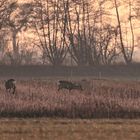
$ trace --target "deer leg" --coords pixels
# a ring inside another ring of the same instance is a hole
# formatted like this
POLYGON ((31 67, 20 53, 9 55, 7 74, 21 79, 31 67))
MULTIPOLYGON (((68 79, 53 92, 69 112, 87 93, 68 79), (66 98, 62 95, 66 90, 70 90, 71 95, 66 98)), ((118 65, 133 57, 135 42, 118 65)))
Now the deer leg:
POLYGON ((13 92, 11 93, 15 94, 16 88, 17 87, 13 87, 13 92))
POLYGON ((58 91, 63 88, 59 85, 58 90, 58 91))

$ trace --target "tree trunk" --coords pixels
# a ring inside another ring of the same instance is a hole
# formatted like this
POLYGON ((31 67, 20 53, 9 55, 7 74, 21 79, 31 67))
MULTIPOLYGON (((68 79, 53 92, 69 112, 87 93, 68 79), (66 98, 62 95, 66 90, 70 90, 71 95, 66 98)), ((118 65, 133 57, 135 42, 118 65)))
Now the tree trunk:
POLYGON ((19 56, 19 47, 17 43, 17 31, 12 31, 12 40, 13 54, 13 61, 15 61, 11 63, 15 64, 18 64, 19 56))
POLYGON ((125 47, 123 42, 122 29, 120 19, 119 13, 118 9, 117 2, 118 1, 114 0, 115 6, 117 17, 118 24, 119 34, 121 46, 121 50, 126 64, 130 64, 132 60, 133 59, 129 59, 129 56, 126 55, 125 47))

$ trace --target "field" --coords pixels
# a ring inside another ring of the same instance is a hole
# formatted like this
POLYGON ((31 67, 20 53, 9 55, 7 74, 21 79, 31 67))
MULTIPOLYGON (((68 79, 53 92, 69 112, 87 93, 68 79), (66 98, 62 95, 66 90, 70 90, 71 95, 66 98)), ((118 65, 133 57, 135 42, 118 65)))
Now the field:
POLYGON ((125 119, 125 120, 120 119, 110 120, 99 119, 99 120, 95 119, 91 120, 83 119, 84 120, 78 119, 73 119, 75 120, 67 119, 48 119, 44 118, 32 119, 17 119, 13 118, 15 119, 0 119, 0 139, 3 140, 55 140, 93 140, 91 139, 98 140, 139 140, 140 136, 140 120, 129 120, 125 119))
POLYGON ((83 87, 84 91, 74 90, 70 91, 63 89, 58 92, 57 80, 51 79, 45 80, 34 79, 30 80, 17 80, 17 91, 15 95, 9 94, 5 92, 4 85, 4 81, 1 80, 0 87, 0 116, 3 117, 50 117, 73 118, 87 119, 92 118, 140 118, 140 82, 108 80, 105 79, 101 80, 79 80, 74 82, 80 82, 83 87))
POLYGON ((32 78, 27 79, 25 78, 17 78, 17 90, 15 95, 10 94, 5 91, 3 78, 0 82, 0 140, 10 140, 8 139, 20 140, 70 140, 74 139, 79 140, 89 140, 93 139, 102 140, 102 139, 107 140, 139 140, 140 135, 139 130, 140 132, 140 82, 138 81, 102 79, 86 78, 73 78, 72 80, 79 83, 83 86, 83 91, 74 90, 70 91, 64 89, 59 91, 58 90, 58 80, 62 78, 44 78, 46 79, 32 78))

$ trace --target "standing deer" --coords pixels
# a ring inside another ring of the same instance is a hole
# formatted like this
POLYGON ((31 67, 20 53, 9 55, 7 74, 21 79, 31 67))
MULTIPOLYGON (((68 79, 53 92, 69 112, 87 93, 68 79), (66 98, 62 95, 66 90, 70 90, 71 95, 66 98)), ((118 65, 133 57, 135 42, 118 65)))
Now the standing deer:
POLYGON ((72 89, 83 90, 81 85, 77 83, 73 83, 69 81, 62 81, 64 80, 60 81, 59 80, 58 91, 61 89, 68 89, 70 92, 72 89))
POLYGON ((15 94, 16 88, 16 80, 12 79, 10 79, 6 81, 5 84, 6 91, 11 92, 12 89, 12 94, 15 94))

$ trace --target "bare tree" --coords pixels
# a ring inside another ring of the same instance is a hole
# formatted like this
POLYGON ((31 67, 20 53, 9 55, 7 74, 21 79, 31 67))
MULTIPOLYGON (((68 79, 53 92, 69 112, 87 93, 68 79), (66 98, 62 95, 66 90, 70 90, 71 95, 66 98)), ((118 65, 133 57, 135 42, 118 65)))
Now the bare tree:
POLYGON ((39 46, 43 53, 43 59, 47 59, 52 65, 62 65, 63 62, 65 58, 67 51, 66 33, 67 19, 67 14, 66 16, 67 9, 67 2, 66 4, 65 0, 51 1, 48 0, 44 1, 36 1, 35 11, 35 19, 36 21, 34 25, 37 35, 39 39, 39 46))
POLYGON ((1 63, 6 63, 4 62, 6 50, 8 48, 7 45, 8 47, 9 32, 7 28, 7 21, 9 17, 9 16, 11 13, 11 8, 13 4, 13 1, 5 0, 1 0, 0 3, 0 48, 1 56, 0 60, 1 58, 1 63))
POLYGON ((118 7, 117 1, 115 0, 114 1, 116 12, 118 24, 118 28, 120 41, 120 45, 121 51, 123 55, 123 57, 125 61, 126 64, 130 64, 132 62, 132 58, 134 50, 134 35, 132 22, 131 7, 131 1, 129 0, 129 17, 130 27, 132 38, 132 45, 129 45, 129 47, 125 46, 124 42, 123 39, 124 41, 123 35, 123 31, 120 18, 118 7))
POLYGON ((8 48, 8 40, 7 36, 8 32, 6 31, 2 31, 1 29, 0 36, 0 63, 3 64, 5 63, 4 58, 5 60, 5 54, 8 48))
POLYGON ((8 0, 1 0, 0 3, 0 29, 4 26, 7 18, 7 16, 9 12, 9 10, 10 4, 8 0))
POLYGON ((89 55, 90 48, 88 47, 90 46, 89 41, 89 35, 91 38, 91 33, 89 27, 90 29, 90 23, 89 18, 90 20, 89 13, 89 3, 87 1, 83 0, 79 0, 78 2, 69 3, 68 18, 68 36, 70 44, 69 49, 69 53, 70 51, 71 56, 78 65, 83 65, 81 66, 88 65, 89 55), (71 3, 73 7, 70 7, 71 3))
POLYGON ((29 18, 30 20, 30 15, 32 11, 32 7, 28 3, 26 4, 22 4, 20 5, 16 2, 18 1, 14 1, 9 7, 9 11, 10 11, 8 15, 7 16, 6 24, 9 29, 10 29, 12 36, 12 43, 13 51, 13 55, 11 55, 12 59, 13 59, 12 63, 14 64, 18 64, 20 63, 19 54, 19 46, 18 33, 19 33, 23 30, 25 31, 27 29, 29 18))
POLYGON ((136 12, 136 18, 140 19, 140 0, 136 0, 135 3, 134 11, 136 12))
POLYGON ((117 28, 110 25, 105 25, 102 29, 102 34, 98 36, 100 36, 99 46, 101 46, 98 48, 101 48, 100 53, 100 64, 112 64, 119 55, 120 53, 118 45, 118 40, 117 42, 118 35, 117 28))
POLYGON ((116 43, 117 39, 116 39, 118 35, 116 27, 103 23, 103 18, 102 20, 103 15, 106 15, 106 12, 104 8, 102 8, 106 1, 102 0, 99 4, 99 9, 98 9, 94 11, 90 5, 90 1, 80 0, 77 2, 79 3, 75 2, 72 8, 70 8, 71 3, 69 3, 69 9, 68 13, 69 17, 68 19, 69 23, 68 29, 69 35, 70 48, 69 51, 72 57, 78 65, 88 65, 103 64, 107 64, 112 63, 118 54, 117 47, 118 44, 116 43), (70 10, 73 9, 74 12, 71 12, 73 10, 70 10), (114 41, 114 42, 111 41, 115 40, 114 41))

